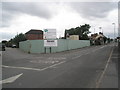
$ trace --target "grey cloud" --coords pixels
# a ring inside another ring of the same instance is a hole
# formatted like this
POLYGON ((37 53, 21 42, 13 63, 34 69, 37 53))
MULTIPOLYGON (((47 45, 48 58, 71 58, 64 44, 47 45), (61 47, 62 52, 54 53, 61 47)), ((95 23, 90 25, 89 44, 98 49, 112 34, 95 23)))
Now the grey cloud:
POLYGON ((53 15, 52 11, 47 7, 49 5, 46 3, 39 2, 41 3, 37 2, 39 3, 34 2, 36 3, 32 2, 3 2, 2 5, 2 12, 3 10, 2 15, 3 26, 8 26, 9 24, 10 19, 14 18, 12 17, 16 15, 18 16, 23 13, 24 14, 28 14, 34 16, 36 16, 48 19, 52 17, 53 15))
POLYGON ((118 9, 120 12, 120 2, 118 2, 118 9))
POLYGON ((2 3, 0 3, 0 28, 2 25, 2 3))
POLYGON ((86 18, 91 18, 89 19, 98 18, 102 18, 106 17, 109 13, 111 10, 112 12, 112 10, 117 8, 117 3, 109 2, 81 2, 77 3, 79 2, 73 2, 75 3, 70 3, 71 8, 73 9, 83 17, 86 18))
MULTIPOLYGON (((54 10, 52 10, 48 7, 53 4, 52 3, 34 2, 3 2, 2 5, 2 26, 5 27, 9 26, 10 24, 10 20, 12 20, 15 16, 19 16, 21 14, 29 14, 29 15, 41 17, 47 19, 51 18, 51 17, 57 13, 54 12, 55 10, 55 8, 53 8, 54 10)), ((103 18, 107 16, 109 12, 117 7, 116 5, 115 7, 116 4, 112 2, 113 3, 109 2, 70 2, 72 3, 69 2, 61 4, 63 5, 67 5, 71 7, 72 9, 78 13, 83 17, 88 19, 89 17, 89 19, 94 18, 103 18)), ((56 4, 61 5, 60 3, 56 3, 56 4)))
POLYGON ((20 2, 22 3, 18 2, 14 2, 16 3, 10 2, 12 3, 8 2, 10 3, 3 3, 3 10, 5 10, 12 13, 24 13, 29 14, 34 16, 38 16, 46 18, 50 18, 51 16, 51 14, 45 3, 40 3, 26 2, 20 2))
POLYGON ((6 11, 2 11, 2 27, 6 27, 10 25, 10 21, 14 16, 14 14, 12 14, 6 11))
MULTIPOLYGON (((114 34, 111 32, 107 33, 105 33, 106 36, 110 38, 114 38, 114 34)), ((117 34, 119 33, 116 33, 115 37, 117 37, 117 34)))
POLYGON ((9 40, 16 35, 12 33, 3 32, 0 34, 0 38, 3 40, 9 40), (2 34, 2 35, 1 36, 1 34, 2 34))
POLYGON ((118 2, 118 13, 120 16, 120 2, 118 2))

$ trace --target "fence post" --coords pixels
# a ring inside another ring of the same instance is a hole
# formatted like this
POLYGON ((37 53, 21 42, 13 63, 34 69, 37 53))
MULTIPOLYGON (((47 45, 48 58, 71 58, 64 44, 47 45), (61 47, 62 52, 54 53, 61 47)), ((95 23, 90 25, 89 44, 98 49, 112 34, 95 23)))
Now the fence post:
POLYGON ((51 46, 50 48, 50 54, 51 52, 51 46))
POLYGON ((44 49, 46 54, 46 47, 44 49))

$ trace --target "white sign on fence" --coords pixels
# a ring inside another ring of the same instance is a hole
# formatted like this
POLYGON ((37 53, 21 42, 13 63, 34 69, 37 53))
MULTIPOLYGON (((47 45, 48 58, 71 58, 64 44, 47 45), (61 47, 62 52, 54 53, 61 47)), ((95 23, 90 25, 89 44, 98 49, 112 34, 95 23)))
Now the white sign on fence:
POLYGON ((57 47, 57 40, 44 40, 44 47, 57 47))
POLYGON ((56 35, 56 29, 44 29, 44 39, 56 39, 57 38, 56 35))

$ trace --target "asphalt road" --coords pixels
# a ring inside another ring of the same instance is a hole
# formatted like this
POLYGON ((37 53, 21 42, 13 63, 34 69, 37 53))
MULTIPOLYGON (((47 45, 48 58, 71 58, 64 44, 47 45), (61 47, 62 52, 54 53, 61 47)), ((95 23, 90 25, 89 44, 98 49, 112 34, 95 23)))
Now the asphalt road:
MULTIPOLYGON (((48 54, 28 54, 23 52, 18 49, 14 48, 8 48, 3 52, 2 63, 2 80, 4 81, 3 88, 101 88, 106 85, 106 88, 116 88, 118 87, 118 83, 116 79, 118 79, 117 73, 118 71, 116 67, 115 69, 113 65, 112 67, 116 70, 113 70, 115 75, 115 79, 111 80, 111 83, 113 80, 115 85, 111 86, 111 84, 109 87, 108 83, 104 83, 102 82, 107 80, 103 78, 106 76, 106 72, 108 72, 109 63, 113 54, 115 45, 114 44, 111 44, 107 45, 95 46, 72 50, 58 53, 48 54)), ((115 59, 118 56, 114 56, 115 59)), ((118 64, 115 64, 115 68, 116 66, 118 64)))

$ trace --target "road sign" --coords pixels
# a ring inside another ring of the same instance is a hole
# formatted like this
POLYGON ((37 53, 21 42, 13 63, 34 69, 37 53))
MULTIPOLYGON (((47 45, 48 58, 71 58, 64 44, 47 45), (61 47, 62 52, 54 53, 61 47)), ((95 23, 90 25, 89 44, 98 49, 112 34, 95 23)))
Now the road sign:
POLYGON ((56 39, 57 38, 56 35, 56 29, 44 29, 44 39, 56 39))
POLYGON ((44 29, 44 32, 48 32, 48 29, 44 29))
POLYGON ((44 47, 57 47, 57 40, 44 40, 44 47))

